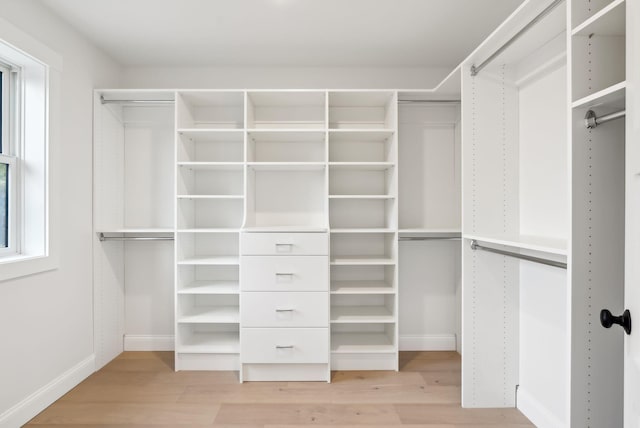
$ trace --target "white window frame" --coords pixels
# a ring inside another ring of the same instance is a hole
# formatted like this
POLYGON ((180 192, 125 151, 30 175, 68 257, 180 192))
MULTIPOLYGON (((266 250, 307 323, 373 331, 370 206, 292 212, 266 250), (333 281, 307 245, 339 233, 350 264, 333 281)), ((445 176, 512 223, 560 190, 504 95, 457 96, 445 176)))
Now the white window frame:
POLYGON ((8 208, 8 246, 0 249, 0 257, 4 257, 18 254, 20 250, 20 219, 19 212, 20 196, 19 192, 21 179, 19 168, 18 154, 20 153, 19 138, 17 127, 19 120, 19 100, 18 96, 19 78, 19 68, 5 62, 0 57, 0 71, 2 71, 2 137, 2 149, 0 153, 0 163, 9 165, 8 208))
POLYGON ((57 150, 61 126, 61 94, 63 58, 50 48, 4 19, 0 17, 0 59, 4 62, 13 65, 19 74, 13 86, 13 98, 18 104, 11 109, 18 114, 12 120, 12 139, 19 142, 12 146, 15 166, 14 170, 19 176, 11 182, 16 183, 14 194, 18 202, 14 204, 16 211, 14 224, 18 226, 15 233, 16 253, 0 255, 0 288, 4 281, 57 269, 59 264, 59 224, 60 208, 57 172, 59 164, 57 150))

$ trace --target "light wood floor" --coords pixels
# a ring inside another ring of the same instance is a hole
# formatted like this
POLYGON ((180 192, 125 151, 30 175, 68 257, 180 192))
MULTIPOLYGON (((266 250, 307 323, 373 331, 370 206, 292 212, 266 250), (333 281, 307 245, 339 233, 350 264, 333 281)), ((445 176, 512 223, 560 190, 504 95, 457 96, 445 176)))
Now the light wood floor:
POLYGON ((239 384, 235 372, 173 372, 173 352, 125 352, 101 370, 95 373, 32 420, 28 425, 36 427, 150 427, 160 425, 167 427, 266 428, 326 427, 339 428, 371 426, 390 428, 453 428, 488 427, 521 428, 534 426, 516 409, 461 409, 460 404, 460 357, 454 352, 401 352, 401 372, 334 372, 331 384, 319 382, 280 382, 239 384))

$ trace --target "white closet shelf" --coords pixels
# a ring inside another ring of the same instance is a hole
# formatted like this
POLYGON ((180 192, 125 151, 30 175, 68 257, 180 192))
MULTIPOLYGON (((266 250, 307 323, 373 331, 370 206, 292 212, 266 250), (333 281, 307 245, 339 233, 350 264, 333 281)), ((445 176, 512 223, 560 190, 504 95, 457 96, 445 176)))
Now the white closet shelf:
POLYGON ((242 195, 176 195, 177 199, 242 199, 245 197, 242 195))
POLYGON ((224 354, 238 354, 240 349, 239 342, 239 333, 192 333, 182 337, 176 349, 177 353, 201 353, 224 354))
POLYGON ((206 257, 196 257, 183 259, 178 261, 177 265, 231 265, 239 265, 240 260, 239 257, 231 256, 214 256, 206 257))
POLYGON ((190 312, 182 315, 178 317, 178 323, 185 324, 200 324, 204 323, 209 324, 235 324, 239 323, 239 306, 209 306, 207 307, 195 307, 191 308, 190 312))
POLYGON ((98 231, 97 233, 110 234, 163 234, 174 234, 174 228, 123 228, 121 229, 106 229, 98 231))
POLYGON ((586 107, 613 104, 621 104, 623 108, 626 94, 626 81, 623 81, 608 87, 588 96, 582 98, 572 103, 572 108, 586 107))
POLYGON ((179 233, 239 233, 241 229, 239 228, 190 228, 188 229, 180 229, 176 231, 179 233))
POLYGON ((326 132, 324 121, 254 121, 254 125, 248 128, 247 131, 255 134, 263 132, 266 133, 286 133, 309 132, 313 133, 326 132))
POLYGON ((184 136, 198 140, 199 139, 210 141, 236 141, 240 143, 244 141, 244 128, 178 128, 177 133, 184 136))
POLYGON ((342 294, 346 295, 363 294, 395 294, 397 291, 384 281, 375 281, 359 280, 357 281, 333 281, 331 284, 331 294, 342 294))
POLYGON ((332 265, 359 266, 378 265, 395 265, 396 261, 391 258, 378 257, 372 256, 346 256, 342 257, 337 257, 332 259, 330 263, 332 265))
POLYGON ((323 171, 326 167, 326 162, 248 162, 247 166, 252 169, 258 171, 323 171))
POLYGON ((186 168, 194 170, 222 170, 226 171, 231 170, 236 170, 241 171, 244 166, 244 162, 178 162, 177 165, 182 168, 186 168))
POLYGON ((494 236, 468 235, 466 234, 462 237, 469 240, 476 240, 480 243, 487 243, 512 247, 519 249, 543 252, 545 253, 566 256, 567 254, 567 241, 564 239, 526 235, 514 236, 494 236))
POLYGON ((394 135, 395 131, 394 129, 382 128, 377 129, 375 128, 366 128, 362 129, 329 129, 329 142, 342 142, 346 141, 349 142, 358 141, 381 142, 386 141, 394 135))
POLYGON ((395 229, 387 228, 335 228, 329 230, 333 234, 341 234, 362 233, 379 233, 384 234, 395 233, 396 231, 395 229))
POLYGON ((591 36, 592 34, 598 36, 624 36, 626 32, 625 0, 615 0, 572 30, 572 35, 585 36, 591 36))
POLYGON ((297 128, 293 129, 251 129, 247 130, 248 136, 256 142, 309 142, 324 142, 326 134, 326 130, 323 128, 297 128))
POLYGON ((200 280, 198 281, 193 281, 177 291, 178 294, 185 295, 234 295, 239 294, 239 281, 227 280, 222 280, 208 281, 200 280))
POLYGON ((391 353, 395 352, 395 347, 391 339, 385 333, 332 333, 331 338, 331 352, 336 354, 341 353, 391 353))
POLYGON ((328 228, 324 226, 301 225, 299 226, 246 226, 242 228, 243 232, 297 232, 320 233, 328 232, 328 228))
POLYGON ((390 169, 395 167, 395 163, 391 162, 329 162, 330 170, 347 170, 351 171, 353 170, 364 171, 381 171, 390 169))
POLYGON ((395 199, 395 196, 391 195, 329 195, 330 200, 331 199, 369 199, 390 200, 395 199))
POLYGON ((412 229, 399 229, 399 237, 416 236, 424 237, 443 238, 460 238, 462 235, 460 229, 429 229, 414 228, 412 229))
POLYGON ((338 323, 395 323, 395 318, 390 310, 384 306, 331 306, 331 323, 337 324, 338 323))

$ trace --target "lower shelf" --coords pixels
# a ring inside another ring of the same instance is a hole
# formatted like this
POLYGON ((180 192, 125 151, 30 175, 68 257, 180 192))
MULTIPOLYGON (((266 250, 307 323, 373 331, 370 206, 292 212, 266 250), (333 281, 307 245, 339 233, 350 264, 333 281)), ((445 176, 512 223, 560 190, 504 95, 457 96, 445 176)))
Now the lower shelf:
POLYGON ((381 306, 333 306, 331 309, 331 323, 395 323, 395 318, 392 313, 387 307, 381 306))
POLYGON ((191 323, 218 323, 235 324, 239 323, 239 307, 235 306, 210 306, 206 307, 196 307, 190 310, 189 313, 183 315, 178 318, 178 323, 182 324, 191 323))
POLYGON ((232 333, 192 333, 180 338, 175 351, 179 353, 228 354, 239 354, 240 350, 239 337, 238 332, 232 333))
POLYGON ((360 353, 388 353, 397 351, 389 336, 382 333, 333 333, 331 336, 331 354, 347 353, 351 354, 360 353))

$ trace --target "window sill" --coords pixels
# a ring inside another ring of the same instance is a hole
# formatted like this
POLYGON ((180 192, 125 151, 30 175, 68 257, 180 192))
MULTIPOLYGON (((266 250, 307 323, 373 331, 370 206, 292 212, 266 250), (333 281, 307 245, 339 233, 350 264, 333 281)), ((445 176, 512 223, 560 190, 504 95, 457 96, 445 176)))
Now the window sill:
POLYGON ((8 255, 8 256, 0 258, 0 281, 4 281, 53 270, 58 268, 57 259, 56 261, 52 255, 45 256, 41 255, 8 255))

